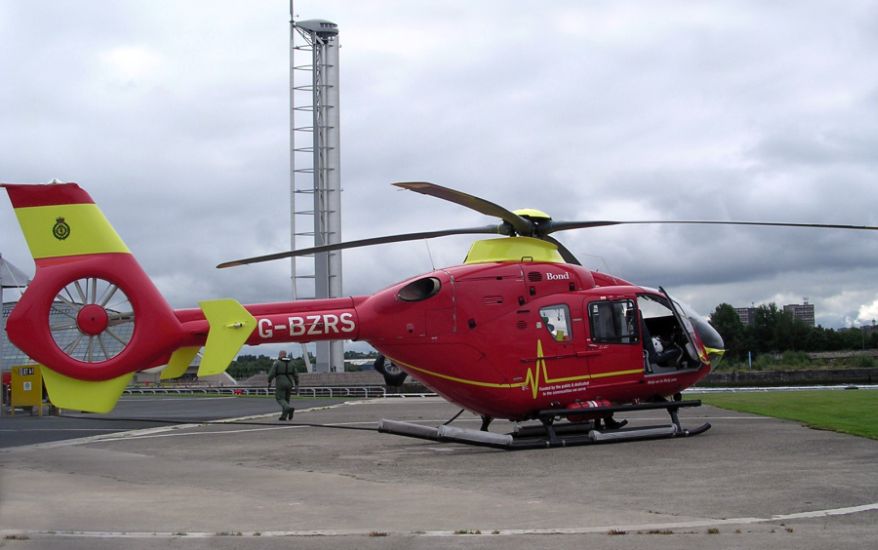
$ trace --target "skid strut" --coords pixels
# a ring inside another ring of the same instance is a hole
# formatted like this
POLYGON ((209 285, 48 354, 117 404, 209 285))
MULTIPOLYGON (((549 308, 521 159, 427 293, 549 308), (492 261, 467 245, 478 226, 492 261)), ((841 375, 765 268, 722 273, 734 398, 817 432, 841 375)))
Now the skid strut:
POLYGON ((706 423, 694 429, 686 429, 681 426, 678 415, 679 408, 701 406, 700 400, 663 402, 593 408, 586 411, 590 415, 602 416, 620 412, 663 409, 667 410, 671 418, 671 424, 667 425, 598 430, 590 423, 554 423, 558 418, 583 415, 583 409, 552 409, 541 411, 535 417, 541 422, 541 426, 529 426, 511 434, 500 434, 483 430, 476 430, 445 425, 434 427, 400 421, 382 419, 377 427, 379 432, 435 441, 460 443, 506 449, 525 449, 592 444, 605 442, 694 436, 708 430, 711 426, 706 423))

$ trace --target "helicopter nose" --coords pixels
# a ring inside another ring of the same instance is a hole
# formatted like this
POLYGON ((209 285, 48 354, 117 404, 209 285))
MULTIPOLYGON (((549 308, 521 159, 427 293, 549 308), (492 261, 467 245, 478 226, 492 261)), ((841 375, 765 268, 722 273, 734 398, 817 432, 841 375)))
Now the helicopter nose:
POLYGON ((725 353, 725 349, 719 349, 715 348, 705 347, 710 363, 712 369, 716 369, 719 365, 725 353))
POLYGON ((711 367, 716 368, 719 364, 725 352, 724 342, 718 331, 705 319, 697 315, 690 314, 690 319, 696 332, 701 340, 707 354, 711 367))

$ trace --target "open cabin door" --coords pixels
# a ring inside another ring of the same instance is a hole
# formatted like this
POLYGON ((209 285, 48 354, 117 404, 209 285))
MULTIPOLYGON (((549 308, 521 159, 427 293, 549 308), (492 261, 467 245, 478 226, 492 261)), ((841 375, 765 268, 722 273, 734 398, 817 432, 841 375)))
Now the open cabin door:
POLYGON ((676 307, 675 303, 664 291, 646 291, 638 294, 637 299, 640 318, 639 327, 641 336, 644 370, 646 374, 666 374, 688 369, 697 368, 700 364, 697 354, 693 355, 694 350, 698 349, 693 343, 691 323, 683 310, 676 307))
POLYGON ((698 337, 694 327, 688 316, 678 302, 676 302, 661 286, 658 291, 667 299, 671 309, 677 321, 683 329, 683 336, 685 339, 685 352, 690 364, 694 367, 700 366, 703 360, 698 350, 702 348, 698 337))

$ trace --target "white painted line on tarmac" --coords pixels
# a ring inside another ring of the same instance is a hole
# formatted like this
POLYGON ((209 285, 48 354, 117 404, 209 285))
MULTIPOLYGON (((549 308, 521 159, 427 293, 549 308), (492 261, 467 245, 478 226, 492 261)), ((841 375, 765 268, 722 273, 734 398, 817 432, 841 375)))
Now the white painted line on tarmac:
POLYGON ((145 539, 168 538, 176 539, 225 537, 236 538, 257 538, 336 536, 373 536, 379 532, 384 535, 435 537, 487 536, 556 535, 571 535, 646 532, 756 524, 849 515, 878 510, 878 502, 863 505, 778 515, 763 518, 749 517, 695 520, 665 523, 621 524, 599 526, 564 528, 507 529, 475 528, 465 532, 444 530, 426 531, 385 531, 377 527, 369 529, 261 531, 241 532, 153 532, 129 531, 41 530, 7 529, 0 530, 0 537, 9 540, 17 537, 50 538, 106 538, 145 539))
MULTIPOLYGON (((278 412, 267 413, 231 418, 214 420, 212 423, 227 423, 244 422, 252 420, 259 420, 277 416, 278 412)), ((312 412, 333 409, 348 405, 353 402, 345 402, 328 405, 324 405, 312 407, 305 409, 294 409, 299 413, 312 412)))
MULTIPOLYGON (((112 428, 28 428, 26 432, 102 432, 100 431, 109 432, 119 431, 112 428)), ((0 429, 0 432, 20 433, 22 430, 18 429, 0 429)))
POLYGON ((222 435, 253 432, 282 430, 308 428, 310 426, 299 426, 293 425, 291 426, 268 426, 264 428, 250 428, 234 430, 210 431, 171 433, 161 433, 157 434, 123 437, 102 440, 102 443, 120 441, 135 441, 145 439, 163 438, 172 437, 189 437, 193 436, 222 435))
MULTIPOLYGON (((127 440, 142 439, 172 432, 208 425, 207 423, 187 423, 124 431, 118 431, 107 434, 100 434, 87 437, 12 447, 6 449, 14 452, 37 449, 48 449, 82 445, 94 443, 103 443, 127 440)), ((274 412, 265 414, 242 417, 213 420, 209 424, 223 424, 268 418, 278 414, 274 412)), ((300 413, 333 408, 341 404, 296 410, 300 413)), ((232 431, 218 432, 189 432, 172 435, 185 435, 189 433, 199 434, 236 433, 232 431)), ((267 425, 269 429, 290 428, 297 426, 285 426, 267 425)), ((243 429, 236 432, 256 431, 260 427, 252 430, 243 429)), ((110 431, 103 428, 99 430, 110 431)))
POLYGON ((132 437, 150 435, 156 433, 189 428, 198 426, 198 424, 178 424, 180 425, 158 427, 103 434, 80 438, 25 445, 7 448, 6 451, 17 452, 38 449, 50 449, 111 441, 118 439, 125 436, 132 437))
POLYGON ((426 403, 448 403, 448 401, 441 397, 434 395, 423 396, 419 394, 415 396, 405 397, 405 394, 399 394, 395 397, 371 398, 366 400, 352 401, 348 402, 348 404, 362 404, 375 405, 379 404, 383 405, 388 404, 403 404, 426 403))
POLYGON ((198 399, 199 401, 222 400, 234 399, 237 397, 232 395, 227 396, 209 397, 204 397, 188 395, 187 396, 171 397, 135 397, 129 396, 120 398, 118 402, 138 402, 138 403, 159 401, 163 402, 176 401, 190 401, 193 399, 198 399))

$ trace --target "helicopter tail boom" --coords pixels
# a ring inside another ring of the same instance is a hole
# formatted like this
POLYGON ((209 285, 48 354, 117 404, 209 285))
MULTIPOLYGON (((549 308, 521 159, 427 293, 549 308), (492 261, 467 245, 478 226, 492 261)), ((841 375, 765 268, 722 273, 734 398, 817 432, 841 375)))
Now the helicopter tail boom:
POLYGON ((173 311, 89 194, 75 183, 52 184, 0 184, 7 192, 36 266, 36 275, 7 321, 7 332, 12 343, 41 365, 50 399, 57 407, 94 412, 111 411, 135 372, 165 365, 160 378, 175 378, 184 374, 202 346, 204 350, 197 376, 202 377, 223 373, 243 345, 358 338, 360 332, 356 298, 339 298, 243 306, 233 299, 205 300, 196 308, 173 311))
POLYGON ((54 404, 63 408, 101 412, 112 409, 134 372, 164 364, 189 336, 178 318, 87 192, 74 183, 44 185, 3 184, 10 198, 36 266, 36 275, 7 321, 7 331, 10 341, 42 366, 47 390, 54 404))

